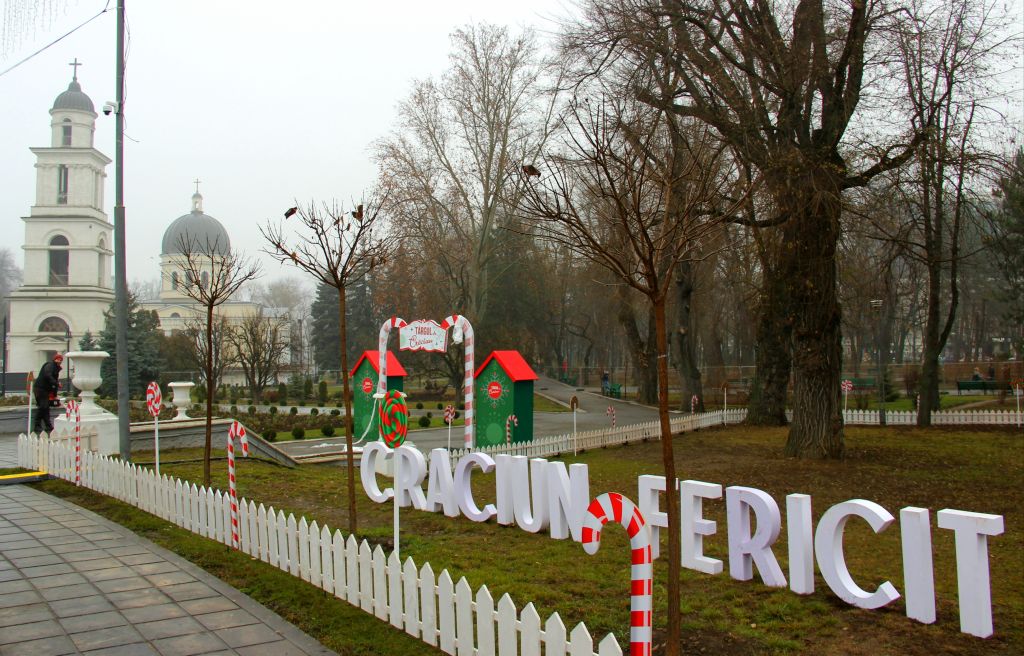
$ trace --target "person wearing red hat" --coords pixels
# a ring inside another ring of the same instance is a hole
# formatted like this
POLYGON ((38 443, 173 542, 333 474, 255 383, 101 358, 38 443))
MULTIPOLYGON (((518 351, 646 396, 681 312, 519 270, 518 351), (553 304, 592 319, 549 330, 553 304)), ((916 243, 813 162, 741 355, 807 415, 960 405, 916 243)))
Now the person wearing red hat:
POLYGON ((63 355, 56 352, 51 361, 45 362, 34 382, 32 390, 36 405, 33 421, 33 431, 37 434, 44 432, 51 433, 53 429, 53 423, 50 415, 51 399, 55 399, 60 386, 59 380, 62 367, 63 355))

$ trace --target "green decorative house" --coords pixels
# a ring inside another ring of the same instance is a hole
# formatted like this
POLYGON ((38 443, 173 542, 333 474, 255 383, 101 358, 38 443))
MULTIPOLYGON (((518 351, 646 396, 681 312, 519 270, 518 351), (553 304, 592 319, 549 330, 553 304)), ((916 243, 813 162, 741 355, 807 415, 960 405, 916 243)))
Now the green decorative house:
MULTIPOLYGON (((375 350, 366 350, 359 358, 350 373, 353 395, 353 421, 354 439, 359 440, 367 430, 367 426, 372 420, 372 426, 366 436, 367 441, 379 440, 379 418, 375 412, 374 398, 379 378, 379 352, 375 350)), ((387 375, 387 389, 403 391, 403 380, 407 373, 393 353, 388 350, 386 363, 387 375)))
POLYGON ((518 425, 512 425, 512 443, 531 442, 533 438, 533 383, 538 377, 518 351, 493 351, 475 372, 476 445, 480 447, 506 444, 506 423, 510 415, 515 415, 518 425))

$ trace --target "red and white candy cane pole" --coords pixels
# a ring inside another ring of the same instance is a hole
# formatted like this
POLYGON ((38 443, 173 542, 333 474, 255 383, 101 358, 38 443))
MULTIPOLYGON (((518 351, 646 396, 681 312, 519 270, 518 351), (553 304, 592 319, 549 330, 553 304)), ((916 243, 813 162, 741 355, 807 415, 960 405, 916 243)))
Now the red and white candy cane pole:
POLYGON ((518 426, 518 421, 516 415, 513 414, 508 416, 505 426, 506 438, 506 444, 511 447, 512 441, 512 426, 518 426))
POLYGON ((234 450, 234 438, 238 438, 241 444, 244 456, 248 457, 248 442, 245 429, 238 421, 233 421, 228 432, 227 446, 230 502, 231 516, 232 546, 236 549, 240 548, 238 512, 234 450))
POLYGON ((387 378, 386 374, 387 352, 387 344, 390 331, 394 328, 401 328, 408 325, 403 319, 393 316, 384 322, 379 331, 378 350, 379 357, 378 364, 378 379, 377 390, 378 398, 382 398, 387 391, 387 378))
POLYGON ((625 528, 630 541, 631 555, 630 656, 650 656, 652 652, 652 591, 653 565, 650 532, 643 516, 632 501, 618 493, 605 493, 595 498, 589 505, 582 529, 582 546, 587 554, 594 555, 599 550, 602 527, 611 519, 625 528))
POLYGON ((699 401, 698 397, 695 393, 691 398, 691 414, 695 414, 697 406, 699 401))
POLYGON ((463 315, 452 315, 443 320, 441 326, 444 330, 454 326, 453 335, 453 342, 457 344, 464 341, 465 352, 464 381, 464 436, 466 449, 472 449, 475 443, 474 436, 473 390, 474 380, 474 332, 470 323, 463 315))
POLYGON ((614 428, 616 424, 616 417, 615 408, 610 405, 606 411, 606 415, 611 417, 611 427, 614 428))
POLYGON ((66 402, 66 417, 69 422, 74 414, 75 421, 75 485, 81 486, 81 419, 79 403, 74 399, 68 399, 66 402))

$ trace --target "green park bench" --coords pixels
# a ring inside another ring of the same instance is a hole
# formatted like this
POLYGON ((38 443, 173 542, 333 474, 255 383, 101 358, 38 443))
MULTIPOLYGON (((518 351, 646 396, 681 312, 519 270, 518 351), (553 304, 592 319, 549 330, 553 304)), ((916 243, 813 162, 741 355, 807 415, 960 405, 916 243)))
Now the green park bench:
POLYGON ((607 396, 617 398, 622 398, 622 385, 614 383, 608 383, 606 394, 607 396))
POLYGON ((958 395, 967 392, 981 392, 985 394, 992 392, 1011 391, 1011 387, 1009 383, 1004 381, 978 380, 969 380, 965 381, 956 381, 958 395))
POLYGON ((864 377, 862 378, 852 378, 853 388, 854 391, 864 391, 876 389, 876 377, 864 377))

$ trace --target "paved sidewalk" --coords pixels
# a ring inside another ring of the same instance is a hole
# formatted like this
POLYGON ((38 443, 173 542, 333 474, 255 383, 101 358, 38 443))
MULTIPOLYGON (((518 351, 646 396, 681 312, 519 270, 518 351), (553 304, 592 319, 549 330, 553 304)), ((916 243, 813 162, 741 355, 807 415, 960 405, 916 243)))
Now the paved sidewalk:
MULTIPOLYGON (((164 549, 87 510, 22 485, 0 486, 0 655, 25 656, 75 654, 130 656, 148 654, 174 655, 221 654, 286 656, 314 654, 329 655, 334 653, 242 593, 164 549)), ((0 468, 10 456, 9 438, 0 438, 0 468)))

